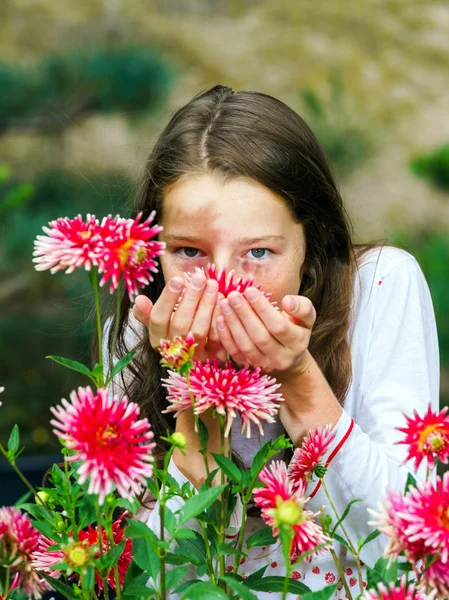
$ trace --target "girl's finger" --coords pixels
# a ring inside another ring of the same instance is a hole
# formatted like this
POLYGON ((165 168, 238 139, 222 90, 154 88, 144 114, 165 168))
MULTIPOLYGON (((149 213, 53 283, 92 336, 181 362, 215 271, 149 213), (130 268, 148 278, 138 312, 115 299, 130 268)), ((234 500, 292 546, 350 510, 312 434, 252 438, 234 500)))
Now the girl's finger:
POLYGON ((185 283, 181 277, 173 277, 164 288, 161 294, 151 311, 149 327, 150 342, 153 348, 158 348, 162 339, 168 338, 170 322, 172 314, 185 283))
POLYGON ((206 286, 205 290, 202 296, 196 312, 190 329, 194 335, 197 343, 202 343, 206 341, 211 326, 214 310, 216 309, 218 290, 218 282, 215 280, 208 280, 206 286))
POLYGON ((133 314, 136 320, 140 322, 144 325, 148 327, 151 313, 153 306, 152 301, 146 296, 142 295, 138 295, 135 300, 133 308, 133 314))
POLYGON ((255 366, 261 365, 266 361, 266 357, 256 346, 251 338, 237 315, 232 308, 228 299, 223 299, 220 305, 222 313, 230 332, 239 352, 255 366))
POLYGON ((222 345, 229 356, 238 364, 245 364, 247 361, 245 357, 239 350, 227 325, 225 320, 223 316, 219 316, 217 320, 217 329, 222 345))
POLYGON ((217 329, 217 320, 221 313, 220 307, 220 303, 224 296, 220 292, 217 297, 217 301, 214 310, 207 340, 206 347, 207 351, 207 355, 217 359, 221 361, 226 360, 226 351, 223 347, 217 329))
POLYGON ((206 282, 206 277, 200 273, 195 273, 186 288, 182 299, 170 323, 170 337, 177 335, 185 336, 191 329, 193 320, 198 307, 198 305, 203 294, 206 282))

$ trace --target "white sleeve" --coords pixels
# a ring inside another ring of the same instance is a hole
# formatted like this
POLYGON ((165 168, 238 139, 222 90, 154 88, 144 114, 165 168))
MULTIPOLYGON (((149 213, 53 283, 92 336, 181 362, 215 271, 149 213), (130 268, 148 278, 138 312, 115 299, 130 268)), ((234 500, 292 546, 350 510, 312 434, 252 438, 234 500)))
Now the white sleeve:
MULTIPOLYGON (((340 515, 350 501, 357 498, 363 501, 352 506, 344 525, 355 545, 360 536, 366 537, 373 529, 366 524, 369 518, 367 507, 376 509, 385 496, 387 488, 402 493, 412 464, 403 465, 407 452, 407 446, 394 444, 404 436, 396 429, 406 424, 404 415, 411 416, 414 410, 423 415, 430 404, 435 411, 439 402, 439 361, 438 344, 434 313, 430 293, 421 269, 415 259, 410 257, 392 268, 383 279, 379 287, 373 314, 371 335, 367 340, 367 358, 365 374, 352 416, 345 410, 335 428, 336 436, 327 457, 329 464, 325 482, 340 515)), ((377 540, 368 544, 362 552, 362 559, 370 565, 382 554, 387 539, 380 535, 377 540)), ((306 492, 313 495, 309 507, 316 511, 329 504, 323 491, 313 482, 306 492)), ((421 478, 424 472, 421 468, 417 478, 421 478)))

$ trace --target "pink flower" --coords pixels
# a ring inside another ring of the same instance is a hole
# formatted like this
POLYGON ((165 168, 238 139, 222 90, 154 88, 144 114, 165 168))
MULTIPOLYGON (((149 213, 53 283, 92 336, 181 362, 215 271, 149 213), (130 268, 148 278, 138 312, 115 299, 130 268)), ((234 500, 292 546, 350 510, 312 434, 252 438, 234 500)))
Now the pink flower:
POLYGON ((67 274, 71 273, 77 268, 84 268, 88 271, 94 266, 98 265, 102 255, 102 240, 98 230, 98 220, 92 215, 88 214, 85 223, 80 214, 73 219, 65 218, 60 218, 49 223, 49 227, 42 227, 47 236, 38 235, 34 244, 33 260, 36 271, 49 270, 53 274, 60 270, 66 269, 67 274))
POLYGON ((422 574, 422 587, 428 587, 435 590, 437 597, 448 598, 449 596, 449 566, 447 562, 443 562, 440 558, 435 561, 422 574))
MULTIPOLYGON (((253 279, 248 279, 244 280, 241 278, 235 278, 235 271, 233 270, 227 272, 223 269, 217 272, 215 265, 210 263, 204 268, 195 267, 195 272, 205 275, 207 279, 212 279, 217 281, 219 286, 218 291, 220 293, 226 298, 230 292, 235 291, 242 293, 249 287, 253 287, 253 279)), ((193 275, 190 273, 184 273, 184 277, 188 283, 193 275)), ((272 294, 263 292, 266 298, 270 299, 272 294)), ((260 285, 254 286, 261 291, 261 287, 260 285)))
POLYGON ((402 428, 398 428, 398 430, 405 433, 405 439, 396 443, 408 445, 408 455, 406 461, 414 459, 414 467, 416 471, 423 460, 427 459, 429 470, 435 466, 435 456, 443 463, 447 464, 449 459, 449 416, 447 415, 448 407, 443 408, 439 413, 433 413, 430 406, 422 419, 415 410, 413 417, 406 417, 407 422, 407 426, 402 428))
POLYGON ((116 292, 122 274, 131 301, 138 294, 138 286, 144 287, 153 281, 152 272, 158 272, 156 258, 162 254, 165 248, 165 242, 152 240, 163 228, 157 225, 149 226, 155 215, 154 210, 145 221, 139 223, 143 213, 138 214, 134 219, 125 219, 118 216, 112 219, 111 215, 103 219, 99 230, 104 246, 99 267, 99 273, 103 275, 99 286, 105 285, 109 281, 110 293, 116 292))
POLYGON ((48 590, 49 586, 41 579, 36 571, 32 567, 31 561, 33 552, 38 548, 39 539, 41 534, 34 528, 28 516, 13 507, 4 507, 0 509, 0 552, 2 559, 2 566, 10 568, 13 573, 17 573, 18 577, 16 583, 29 597, 37 599, 42 598, 42 593, 48 590))
MULTIPOLYGON (((61 547, 56 546, 55 542, 47 538, 42 538, 37 551, 33 553, 33 567, 55 578, 59 578, 61 574, 60 570, 52 568, 61 563, 69 564, 73 570, 79 569, 90 563, 92 558, 100 558, 98 527, 89 525, 86 531, 79 531, 79 541, 73 540, 61 547), (86 563, 82 561, 84 555, 86 563)), ((119 575, 120 587, 123 587, 125 576, 132 559, 132 540, 128 537, 117 564, 119 575)), ((121 524, 126 512, 112 524, 112 533, 115 547, 125 540, 125 534, 121 524)), ((111 545, 103 528, 102 533, 102 552, 106 553, 110 550, 111 545)), ((111 568, 107 577, 109 585, 116 591, 115 573, 111 568)), ((103 588, 103 583, 97 569, 95 575, 97 586, 100 592, 103 588)))
POLYGON ((263 469, 259 477, 265 487, 253 489, 253 492, 256 506, 262 507, 261 516, 268 525, 273 528, 273 536, 279 536, 279 528, 284 524, 292 527, 293 535, 290 552, 290 558, 293 563, 304 552, 312 552, 305 560, 309 561, 319 553, 327 550, 331 540, 324 533, 321 527, 312 520, 318 514, 304 508, 309 498, 303 498, 304 485, 300 485, 296 491, 293 490, 293 483, 289 478, 286 464, 282 461, 276 461, 263 469), (326 544, 317 550, 315 550, 320 544, 326 544))
POLYGON ((159 351, 162 357, 161 364, 171 369, 182 372, 191 362, 193 358, 197 344, 195 344, 195 339, 191 331, 186 337, 176 336, 172 342, 163 338, 160 342, 160 346, 159 351))
POLYGON ((6 592, 5 594, 0 594, 0 600, 8 600, 8 598, 11 598, 10 594, 14 589, 18 588, 20 575, 18 574, 20 573, 16 573, 11 584, 9 588, 6 592))
POLYGON ((321 463, 335 437, 335 433, 332 433, 332 425, 327 425, 324 427, 319 427, 314 432, 310 431, 303 441, 301 447, 296 449, 294 453, 288 469, 289 475, 295 486, 300 482, 304 482, 308 483, 313 480, 314 473, 319 477, 323 476, 326 470, 321 463))
POLYGON ((275 379, 266 375, 260 376, 260 368, 252 371, 247 364, 240 370, 235 369, 230 362, 221 367, 216 359, 211 363, 208 359, 207 363, 194 362, 188 377, 171 371, 167 379, 163 379, 163 385, 168 391, 167 399, 170 404, 164 413, 175 412, 175 417, 192 406, 191 393, 194 399, 194 414, 201 414, 213 406, 217 413, 226 417, 225 434, 226 438, 238 413, 242 423, 242 432, 246 430, 248 439, 251 434, 251 423, 256 423, 262 436, 264 434, 261 421, 274 422, 273 416, 278 412, 278 403, 283 399, 280 393, 275 392, 280 386, 275 379))
POLYGON ((407 524, 402 515, 407 513, 407 509, 406 500, 403 495, 388 489, 386 498, 385 498, 379 512, 377 512, 369 508, 367 509, 376 519, 368 523, 378 528, 380 532, 386 534, 389 538, 388 544, 384 552, 384 556, 389 557, 391 561, 397 558, 401 552, 406 550, 407 548, 403 534, 407 524))
POLYGON ((88 493, 98 494, 100 505, 104 502, 105 496, 112 491, 114 485, 121 496, 128 497, 130 492, 139 493, 142 486, 146 484, 146 478, 151 477, 153 459, 151 452, 155 444, 150 442, 154 435, 146 418, 138 420, 140 409, 125 396, 120 401, 110 398, 106 389, 98 389, 96 396, 89 387, 80 388, 70 394, 71 403, 63 398, 62 405, 50 408, 57 419, 50 421, 55 428, 54 433, 65 442, 66 447, 75 452, 66 460, 82 462, 77 471, 81 485, 90 478, 88 493))
POLYGON ((417 590, 413 584, 406 587, 405 580, 402 580, 400 587, 391 582, 388 588, 382 583, 377 584, 378 586, 378 591, 374 589, 366 590, 361 597, 361 600, 430 600, 435 597, 434 593, 427 595, 417 590))

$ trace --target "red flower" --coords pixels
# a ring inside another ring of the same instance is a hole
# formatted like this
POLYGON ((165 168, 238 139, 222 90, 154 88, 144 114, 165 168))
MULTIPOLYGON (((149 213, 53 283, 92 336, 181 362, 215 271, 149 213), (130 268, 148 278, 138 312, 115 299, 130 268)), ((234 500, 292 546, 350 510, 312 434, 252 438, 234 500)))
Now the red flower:
POLYGON ((163 379, 163 385, 168 391, 167 399, 170 405, 163 413, 175 412, 175 418, 183 411, 192 407, 191 393, 195 399, 194 410, 195 414, 201 414, 213 406, 219 415, 226 416, 226 425, 225 436, 227 437, 237 414, 241 414, 242 432, 246 430, 248 439, 251 434, 251 423, 255 423, 263 436, 263 430, 261 421, 274 422, 274 416, 278 410, 278 403, 284 398, 276 391, 280 386, 275 380, 267 375, 260 375, 260 368, 253 370, 247 365, 240 370, 235 369, 229 361, 222 368, 217 361, 202 363, 195 361, 189 373, 188 378, 184 375, 170 371, 167 379, 163 379))
POLYGON ((400 444, 404 444, 408 445, 408 455, 406 461, 414 459, 414 467, 416 471, 424 459, 427 459, 429 469, 433 468, 435 464, 435 456, 443 463, 447 464, 449 459, 449 416, 447 415, 448 407, 443 408, 439 413, 433 413, 430 406, 422 419, 415 410, 413 417, 406 417, 407 422, 407 426, 402 428, 397 429, 406 434, 405 439, 396 443, 400 444))
POLYGON ((34 528, 28 516, 13 507, 2 507, 0 511, 0 552, 2 559, 2 566, 11 569, 11 572, 18 575, 15 579, 15 587, 19 587, 31 598, 40 599, 43 593, 51 588, 45 583, 32 566, 32 556, 38 545, 41 534, 34 528))
POLYGON ((60 218, 49 223, 49 227, 42 227, 47 236, 38 235, 34 244, 33 260, 36 271, 49 270, 53 274, 60 270, 66 269, 67 274, 71 273, 77 268, 84 268, 88 271, 94 266, 98 266, 103 252, 103 241, 98 229, 99 224, 95 216, 88 214, 85 223, 80 214, 73 219, 65 218, 60 218))
POLYGON ((71 461, 82 461, 77 471, 81 484, 90 479, 88 493, 98 494, 100 505, 104 502, 105 497, 115 486, 120 495, 127 498, 131 492, 139 494, 142 485, 146 485, 146 478, 151 477, 153 459, 151 451, 155 444, 151 442, 153 435, 147 419, 138 419, 140 410, 136 403, 129 403, 126 395, 119 401, 108 397, 107 389, 98 389, 96 396, 89 387, 81 388, 71 394, 71 403, 64 399, 61 405, 51 409, 56 418, 50 422, 55 428, 54 433, 65 442, 65 446, 76 453, 66 458, 71 461))
POLYGON ((335 433, 331 432, 332 426, 327 424, 325 427, 319 427, 314 431, 310 431, 303 441, 301 447, 296 449, 289 466, 289 476, 296 487, 303 482, 307 483, 312 481, 314 473, 321 477, 325 474, 325 468, 320 464, 327 452, 331 444, 335 437, 335 433))
POLYGON ((158 272, 156 258, 162 254, 165 248, 165 242, 152 240, 163 228, 157 225, 149 226, 156 215, 154 210, 144 222, 139 223, 143 213, 138 214, 134 219, 125 219, 117 216, 113 219, 110 215, 102 221, 99 231, 104 241, 104 248, 98 273, 103 273, 100 286, 104 285, 109 281, 110 292, 113 293, 117 288, 121 277, 123 274, 128 294, 131 300, 138 294, 138 286, 144 287, 153 281, 152 272, 158 272))

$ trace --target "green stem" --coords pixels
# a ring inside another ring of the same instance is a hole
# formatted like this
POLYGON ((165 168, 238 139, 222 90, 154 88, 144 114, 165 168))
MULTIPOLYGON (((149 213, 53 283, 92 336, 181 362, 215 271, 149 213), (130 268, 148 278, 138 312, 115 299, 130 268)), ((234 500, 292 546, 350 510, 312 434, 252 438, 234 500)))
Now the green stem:
MULTIPOLYGON (((102 560, 103 556, 103 529, 100 509, 98 505, 96 505, 97 519, 98 536, 100 560, 102 560)), ((102 573, 100 574, 102 581, 103 585, 104 599, 109 600, 109 594, 107 577, 102 573)))
POLYGON ((210 544, 208 538, 207 531, 206 527, 202 521, 198 521, 199 524, 202 530, 204 542, 205 542, 206 559, 208 567, 208 576, 210 580, 213 584, 216 584, 216 579, 214 571, 213 562, 212 557, 210 551, 210 544))
POLYGON ((4 590, 6 595, 8 591, 10 586, 10 568, 8 567, 5 568, 6 573, 5 578, 5 586, 4 590))
MULTIPOLYGON (((221 512, 220 516, 219 539, 219 543, 225 544, 226 514, 226 505, 227 491, 225 488, 221 496, 220 508, 221 512)), ((225 454, 224 421, 224 416, 220 415, 220 443, 221 455, 224 456, 225 454)), ((221 554, 220 557, 220 576, 226 576, 226 566, 225 555, 221 554)), ((223 470, 221 470, 221 484, 225 485, 225 474, 223 470)), ((222 586, 223 590, 227 593, 227 585, 223 581, 222 586)))
MULTIPOLYGON (((348 600, 353 600, 351 592, 346 580, 345 574, 342 568, 334 549, 332 545, 330 545, 329 550, 337 569, 341 582, 345 589, 348 600)), ((323 531, 327 532, 326 531, 324 520, 324 506, 320 513, 320 520, 323 531)))
POLYGON ((68 468, 68 462, 64 456, 64 465, 65 477, 66 475, 64 486, 66 494, 68 504, 70 512, 69 517, 71 522, 72 530, 72 534, 75 540, 78 541, 78 528, 76 527, 75 510, 72 504, 70 490, 70 484, 68 468))
MULTIPOLYGON (((340 526, 347 540, 354 558, 356 565, 358 576, 360 591, 360 593, 363 593, 363 577, 361 568, 360 559, 343 524, 344 523, 340 522, 340 526)), ((322 477, 321 482, 323 489, 330 504, 337 520, 337 522, 340 521, 340 518, 337 510, 331 498, 330 494, 326 485, 322 477)))
POLYGON ((246 522, 246 518, 247 506, 249 501, 246 496, 242 500, 242 520, 241 527, 239 533, 237 552, 234 558, 233 575, 237 574, 238 569, 240 562, 242 554, 243 545, 246 522))
POLYGON ((290 552, 292 536, 293 532, 291 527, 287 526, 284 530, 280 532, 285 565, 286 571, 284 579, 282 596, 282 600, 286 600, 290 578, 291 570, 290 552))
POLYGON ((116 354, 116 344, 118 335, 119 323, 119 319, 121 303, 121 281, 119 281, 118 286, 116 292, 117 301, 116 302, 116 311, 114 329, 113 339, 111 349, 111 357, 108 376, 108 379, 112 376, 113 364, 114 358, 116 354))
MULTIPOLYGON (((99 356, 98 363, 102 364, 103 359, 102 344, 102 335, 101 316, 99 296, 98 272, 96 267, 94 267, 92 273, 92 283, 94 294, 95 300, 96 314, 97 328, 98 342, 99 356)), ((104 387, 104 376, 102 372, 99 379, 99 387, 104 387)), ((111 358, 111 363, 113 360, 113 355, 111 358)))

